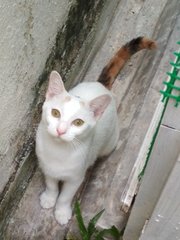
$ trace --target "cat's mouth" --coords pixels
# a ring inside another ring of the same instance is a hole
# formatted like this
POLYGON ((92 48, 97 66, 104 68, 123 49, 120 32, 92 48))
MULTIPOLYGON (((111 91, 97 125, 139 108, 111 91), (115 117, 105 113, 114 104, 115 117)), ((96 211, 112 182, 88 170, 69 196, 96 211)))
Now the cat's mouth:
POLYGON ((59 136, 58 134, 56 138, 60 141, 66 142, 70 142, 73 141, 74 138, 65 134, 59 136))
POLYGON ((60 142, 69 142, 73 141, 74 138, 75 137, 70 134, 67 134, 67 132, 63 134, 58 134, 57 131, 52 130, 49 128, 47 128, 48 133, 57 141, 60 142))

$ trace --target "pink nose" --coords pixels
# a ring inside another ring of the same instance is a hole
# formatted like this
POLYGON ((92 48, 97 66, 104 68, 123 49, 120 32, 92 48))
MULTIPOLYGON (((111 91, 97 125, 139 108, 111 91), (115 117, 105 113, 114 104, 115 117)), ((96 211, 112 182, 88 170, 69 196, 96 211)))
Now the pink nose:
POLYGON ((57 132, 59 136, 65 134, 66 132, 66 130, 62 129, 57 129, 57 132))

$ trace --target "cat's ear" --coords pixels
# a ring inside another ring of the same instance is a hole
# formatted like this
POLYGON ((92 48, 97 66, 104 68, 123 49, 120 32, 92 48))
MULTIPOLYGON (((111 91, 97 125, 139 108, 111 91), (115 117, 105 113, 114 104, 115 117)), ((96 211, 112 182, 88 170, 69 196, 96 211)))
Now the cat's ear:
POLYGON ((111 101, 111 97, 109 95, 105 94, 103 95, 102 95, 98 97, 94 98, 96 99, 91 100, 90 104, 89 105, 92 112, 93 110, 94 116, 97 120, 98 119, 101 117, 104 112, 111 101))
POLYGON ((49 99, 56 95, 58 95, 66 91, 64 85, 64 84, 60 75, 57 71, 52 71, 49 78, 49 83, 48 88, 46 94, 46 99, 49 99))

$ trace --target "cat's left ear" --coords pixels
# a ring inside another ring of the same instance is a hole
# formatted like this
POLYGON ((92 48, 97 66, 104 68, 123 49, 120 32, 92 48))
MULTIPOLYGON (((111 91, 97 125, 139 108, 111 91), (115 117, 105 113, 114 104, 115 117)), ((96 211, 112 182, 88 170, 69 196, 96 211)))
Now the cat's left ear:
POLYGON ((112 100, 110 96, 107 94, 106 94, 99 96, 92 100, 91 101, 89 105, 91 110, 93 111, 94 115, 94 116, 96 119, 96 120, 100 118, 104 112, 111 101, 112 100))
POLYGON ((64 85, 64 84, 60 75, 57 71, 52 71, 49 78, 49 83, 48 88, 46 94, 46 99, 49 99, 56 95, 62 94, 62 93, 66 91, 64 85))

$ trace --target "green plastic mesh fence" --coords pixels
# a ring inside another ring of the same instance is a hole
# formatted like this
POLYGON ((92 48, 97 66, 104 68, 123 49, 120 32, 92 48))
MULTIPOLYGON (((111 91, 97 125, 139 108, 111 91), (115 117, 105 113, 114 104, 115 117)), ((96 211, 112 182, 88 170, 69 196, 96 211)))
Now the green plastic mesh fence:
MULTIPOLYGON (((166 88, 167 89, 159 91, 163 94, 163 98, 162 101, 165 101, 165 99, 170 99, 168 98, 174 99, 176 108, 180 102, 180 85, 179 83, 180 79, 180 75, 178 75, 180 71, 180 51, 178 52, 174 52, 174 54, 176 57, 175 61, 170 63, 172 67, 172 71, 171 72, 167 72, 168 77, 169 76, 168 80, 163 82, 166 86, 166 88)), ((180 41, 176 43, 180 45, 180 41)))

